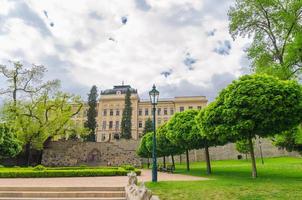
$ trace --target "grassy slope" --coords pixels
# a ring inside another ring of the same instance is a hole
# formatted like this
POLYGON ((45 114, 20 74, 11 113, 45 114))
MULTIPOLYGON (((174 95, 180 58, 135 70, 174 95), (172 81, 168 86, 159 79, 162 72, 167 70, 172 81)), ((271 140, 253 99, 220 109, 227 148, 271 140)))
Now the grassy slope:
POLYGON ((244 160, 214 161, 212 163, 213 174, 209 176, 205 175, 205 163, 192 163, 190 172, 185 171, 185 164, 179 165, 176 166, 176 173, 188 174, 196 176, 200 176, 209 177, 211 180, 207 181, 173 182, 162 182, 155 184, 151 183, 147 183, 147 186, 156 194, 160 196, 161 200, 188 200, 211 199, 242 199, 246 200, 257 199, 285 199, 289 200, 294 199, 302 199, 302 158, 297 158, 284 157, 280 158, 273 158, 265 159, 265 163, 263 166, 258 159, 257 164, 259 177, 255 180, 251 178, 251 166, 249 161, 244 160))

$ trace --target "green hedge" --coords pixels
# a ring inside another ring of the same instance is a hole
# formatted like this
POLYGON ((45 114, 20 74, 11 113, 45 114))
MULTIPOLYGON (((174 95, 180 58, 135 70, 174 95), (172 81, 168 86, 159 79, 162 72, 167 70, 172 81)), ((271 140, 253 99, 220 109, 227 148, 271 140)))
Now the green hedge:
MULTIPOLYGON (((20 169, 18 170, 10 170, 0 171, 0 178, 28 178, 32 177, 36 178, 41 177, 81 177, 102 176, 126 176, 129 171, 122 168, 112 169, 105 169, 107 168, 101 169, 81 169, 73 170, 69 169, 65 170, 51 169, 46 169, 41 171, 25 169, 25 170, 20 169)), ((137 174, 138 175, 142 174, 140 170, 134 170, 137 174)))

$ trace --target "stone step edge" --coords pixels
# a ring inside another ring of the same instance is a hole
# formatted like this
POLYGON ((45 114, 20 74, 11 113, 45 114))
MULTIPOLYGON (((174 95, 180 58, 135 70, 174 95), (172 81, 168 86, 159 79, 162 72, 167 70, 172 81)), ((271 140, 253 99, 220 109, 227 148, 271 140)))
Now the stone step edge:
POLYGON ((77 198, 63 198, 65 197, 59 198, 45 198, 41 199, 41 197, 31 197, 33 198, 25 197, 26 198, 18 197, 13 197, 7 198, 9 197, 3 197, 5 198, 0 197, 0 200, 126 200, 126 198, 122 197, 93 197, 87 198, 83 197, 77 198))
POLYGON ((0 185, 0 192, 3 191, 125 191, 125 187, 1 187, 0 185))

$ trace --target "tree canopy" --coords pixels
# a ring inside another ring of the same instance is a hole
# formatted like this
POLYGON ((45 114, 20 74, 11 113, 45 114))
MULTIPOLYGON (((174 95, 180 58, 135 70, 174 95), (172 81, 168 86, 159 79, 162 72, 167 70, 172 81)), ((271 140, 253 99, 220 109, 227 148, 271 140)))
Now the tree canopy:
POLYGON ((131 131, 132 129, 132 123, 131 125, 132 118, 132 114, 131 97, 131 91, 128 89, 125 96, 125 106, 123 112, 121 124, 121 130, 122 138, 129 139, 132 137, 131 131))
POLYGON ((11 158, 16 156, 22 149, 21 142, 18 140, 17 139, 15 133, 4 124, 0 124, 0 159, 3 158, 11 158))
POLYGON ((300 123, 300 125, 296 127, 291 130, 287 131, 285 131, 281 134, 275 135, 273 138, 273 144, 277 146, 285 149, 288 151, 296 151, 302 154, 302 126, 300 123))
POLYGON ((176 113, 172 116, 167 125, 168 132, 167 134, 167 138, 173 143, 186 151, 187 166, 187 170, 190 170, 189 163, 189 150, 203 148, 204 146, 204 141, 201 135, 196 123, 195 118, 198 114, 198 110, 194 110, 190 109, 192 110, 187 110, 182 112, 176 113))
POLYGON ((147 133, 142 137, 136 152, 138 156, 139 156, 143 158, 151 158, 152 156, 152 149, 148 146, 147 148, 147 145, 151 145, 150 144, 150 139, 152 144, 152 142, 153 132, 149 132, 147 133), (149 144, 147 144, 148 142, 149 144))
POLYGON ((97 115, 97 99, 98 95, 97 88, 94 84, 92 87, 88 96, 88 106, 87 115, 87 119, 84 125, 89 131, 89 133, 85 138, 85 140, 90 141, 94 141, 95 143, 96 138, 95 138, 97 123, 96 119, 97 115))
POLYGON ((160 151, 160 155, 165 156, 176 155, 180 154, 184 152, 184 149, 177 145, 176 145, 170 141, 167 137, 168 132, 167 123, 162 124, 156 131, 157 147, 159 153, 160 151))
POLYGON ((144 130, 143 131, 143 135, 144 135, 149 132, 152 132, 153 130, 153 123, 151 119, 152 118, 148 118, 145 122, 144 130))
MULTIPOLYGON (((252 140, 255 136, 264 137, 272 136, 291 129, 298 125, 301 121, 302 113, 302 93, 301 86, 295 81, 282 81, 275 77, 264 75, 246 75, 235 81, 222 91, 214 102, 207 107, 201 121, 201 126, 202 132, 210 139, 217 138, 221 141, 226 140, 232 142, 239 140, 245 139, 249 140, 252 159, 254 163, 254 158, 252 140)), ((253 176, 257 177, 256 170, 256 166, 253 166, 253 176)))
POLYGON ((302 14, 302 1, 292 0, 281 1, 271 0, 236 0, 235 5, 231 7, 228 14, 230 19, 229 30, 234 39, 239 36, 246 37, 253 37, 253 41, 251 45, 247 50, 248 56, 252 61, 252 66, 256 72, 266 73, 272 75, 277 76, 282 79, 289 79, 297 77, 300 73, 302 68, 301 52, 302 14))

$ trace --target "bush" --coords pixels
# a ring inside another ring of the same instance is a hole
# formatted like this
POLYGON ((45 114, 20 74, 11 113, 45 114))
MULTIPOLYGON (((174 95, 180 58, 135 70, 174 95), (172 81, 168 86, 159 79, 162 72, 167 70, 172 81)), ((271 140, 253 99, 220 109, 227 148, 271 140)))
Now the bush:
POLYGON ((4 166, 2 165, 0 165, 0 168, 4 168, 4 166))
POLYGON ((43 171, 47 169, 42 165, 38 165, 34 167, 33 170, 36 171, 43 171))
POLYGON ((121 168, 124 168, 126 170, 130 170, 131 171, 136 170, 134 169, 136 168, 131 165, 121 165, 121 168))
POLYGON ((16 178, 43 177, 78 177, 99 176, 123 176, 127 175, 127 171, 125 170, 94 170, 88 169, 90 170, 56 170, 32 171, 6 171, 0 172, 0 177, 3 178, 16 178))

